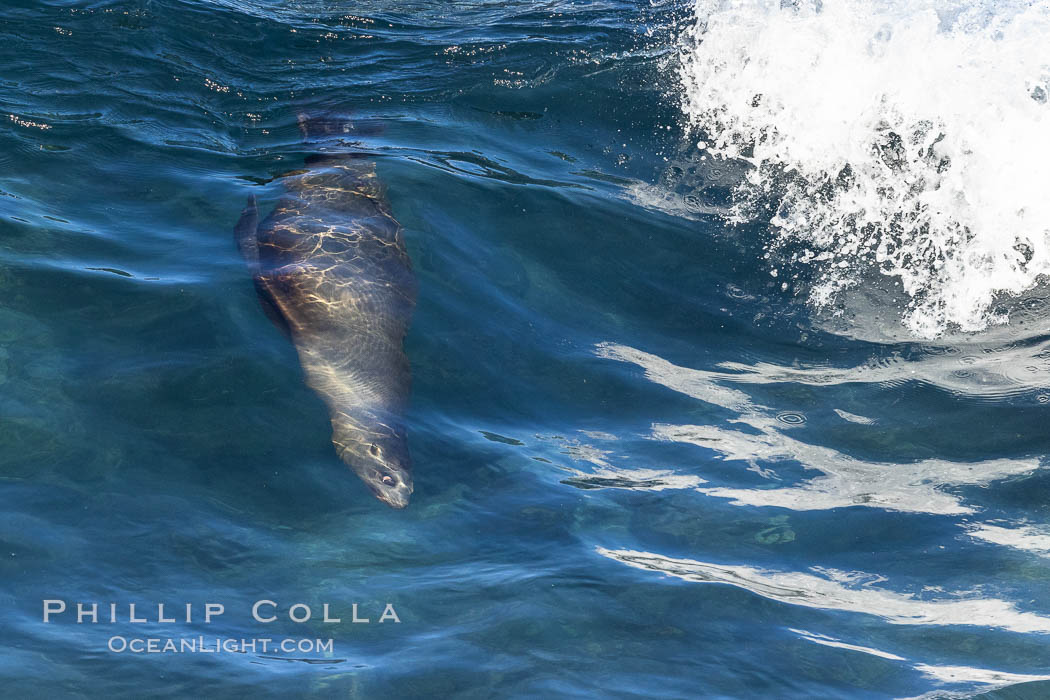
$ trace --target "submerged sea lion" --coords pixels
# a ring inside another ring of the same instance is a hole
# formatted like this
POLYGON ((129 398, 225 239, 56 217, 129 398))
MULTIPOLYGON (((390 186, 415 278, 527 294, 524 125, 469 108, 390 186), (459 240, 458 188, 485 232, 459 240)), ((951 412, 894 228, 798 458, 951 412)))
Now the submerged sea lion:
POLYGON ((407 506, 413 485, 403 417, 409 395, 410 373, 403 343, 415 302, 416 283, 400 226, 393 216, 372 161, 352 152, 323 152, 334 147, 323 139, 353 130, 350 122, 300 117, 300 127, 305 140, 323 151, 307 159, 307 168, 281 178, 287 192, 266 219, 259 223, 255 197, 251 196, 234 231, 238 246, 250 268, 265 312, 295 343, 308 386, 327 403, 333 428, 332 440, 340 459, 358 475, 380 500, 397 509, 407 506))

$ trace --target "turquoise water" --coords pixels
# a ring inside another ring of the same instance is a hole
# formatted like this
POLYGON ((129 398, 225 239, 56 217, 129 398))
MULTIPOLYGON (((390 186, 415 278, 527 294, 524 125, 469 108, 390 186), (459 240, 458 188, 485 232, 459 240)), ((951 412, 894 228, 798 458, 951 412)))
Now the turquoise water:
POLYGON ((6 697, 864 697, 879 698, 993 691, 1004 697, 1046 697, 1050 619, 1050 479, 1043 468, 1050 365, 1045 303, 1035 292, 1003 327, 924 342, 906 335, 880 292, 849 299, 838 317, 823 316, 769 273, 766 225, 725 223, 734 169, 682 155, 689 140, 676 94, 677 31, 691 17, 689 5, 634 2, 293 2, 169 0, 59 2, 5 1, 0 30, 0 648, 6 697), (263 314, 231 233, 249 193, 268 211, 281 193, 280 177, 304 162, 295 116, 302 110, 351 110, 404 231, 421 290, 406 348, 414 370, 409 435, 417 486, 409 509, 394 512, 375 500, 333 454, 326 409, 305 384, 294 348, 263 314), (114 640, 199 638, 331 640, 331 648, 243 653, 137 653, 111 650, 114 640), (250 612, 260 599, 276 602, 277 621, 258 623, 250 612), (98 603, 100 623, 76 622, 75 603, 98 603), (314 613, 304 624, 288 620, 288 608, 301 602, 314 613), (45 625, 44 599, 68 604, 45 625), (223 604, 225 612, 204 623, 207 603, 223 604), (388 603, 401 622, 378 620, 388 603), (321 621, 325 602, 341 623, 321 621), (129 621, 132 602, 148 622, 129 621), (158 602, 176 622, 158 622, 158 602))

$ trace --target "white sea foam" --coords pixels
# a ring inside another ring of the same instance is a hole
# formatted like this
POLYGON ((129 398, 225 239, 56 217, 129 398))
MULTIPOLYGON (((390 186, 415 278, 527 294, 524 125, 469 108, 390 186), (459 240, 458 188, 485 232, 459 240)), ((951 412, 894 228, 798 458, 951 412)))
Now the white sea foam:
POLYGON ((835 648, 839 648, 861 652, 889 660, 898 661, 907 661, 904 657, 877 649, 843 642, 830 636, 798 629, 788 628, 791 631, 796 633, 802 638, 814 643, 835 648))
POLYGON ((1050 557, 1050 532, 1044 527, 1022 524, 1018 524, 1012 527, 1005 527, 985 523, 974 526, 969 533, 971 537, 993 543, 1026 551, 1045 557, 1050 557))
MULTIPOLYGON (((755 403, 744 389, 726 386, 783 382, 817 385, 891 381, 901 376, 901 371, 885 372, 876 367, 845 370, 789 368, 766 364, 746 365, 731 363, 722 365, 735 372, 717 372, 683 367, 636 348, 604 342, 596 347, 598 357, 637 364, 651 381, 704 402, 733 411, 739 415, 728 420, 729 426, 652 423, 650 437, 656 440, 693 444, 710 450, 726 460, 748 463, 768 478, 780 479, 772 469, 785 462, 795 462, 821 475, 790 484, 758 488, 706 487, 697 486, 697 490, 710 496, 729 499, 737 505, 787 508, 800 511, 862 506, 898 511, 953 515, 975 513, 975 509, 945 487, 963 485, 984 485, 1014 476, 1030 474, 1040 467, 1039 459, 996 459, 977 462, 957 462, 935 459, 904 463, 877 462, 860 459, 826 446, 806 442, 803 434, 796 438, 784 432, 786 427, 772 408, 755 403)), ((916 362, 910 378, 925 381, 923 373, 929 371, 916 362)))
POLYGON ((873 615, 897 625, 970 625, 1001 629, 1019 633, 1050 633, 1050 618, 1034 613, 1020 610, 1012 603, 1001 599, 980 597, 978 593, 955 592, 936 598, 923 598, 872 585, 851 585, 843 583, 840 576, 829 575, 849 572, 817 571, 812 569, 808 572, 778 571, 742 565, 731 565, 665 556, 657 553, 632 550, 613 550, 596 546, 597 553, 635 568, 663 574, 696 583, 732 585, 777 602, 805 607, 873 615))
POLYGON ((748 162, 754 167, 737 187, 733 219, 769 218, 776 235, 770 253, 813 268, 817 279, 808 294, 816 307, 831 307, 843 291, 882 272, 903 291, 902 321, 914 333, 931 338, 949 329, 978 330, 1007 318, 995 309, 997 299, 1033 288, 1050 269, 1050 59, 1050 1, 1041 0, 697 0, 695 25, 683 36, 683 109, 703 149, 715 158, 748 162))

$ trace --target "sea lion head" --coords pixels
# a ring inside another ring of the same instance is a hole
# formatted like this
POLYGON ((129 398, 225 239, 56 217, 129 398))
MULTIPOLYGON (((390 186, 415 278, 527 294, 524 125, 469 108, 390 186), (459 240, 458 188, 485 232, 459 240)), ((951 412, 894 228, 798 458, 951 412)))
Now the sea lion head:
POLYGON ((382 423, 373 423, 366 431, 354 425, 335 426, 338 438, 335 442, 341 458, 358 476, 379 500, 394 508, 400 509, 407 506, 414 487, 411 470, 411 462, 404 430, 389 427, 382 423))

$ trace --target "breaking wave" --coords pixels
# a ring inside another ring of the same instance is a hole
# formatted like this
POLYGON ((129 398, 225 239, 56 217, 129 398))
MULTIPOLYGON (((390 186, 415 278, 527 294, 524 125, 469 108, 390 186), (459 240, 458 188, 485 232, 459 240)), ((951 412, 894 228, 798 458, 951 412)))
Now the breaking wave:
POLYGON ((733 192, 732 222, 768 220, 774 233, 766 249, 772 272, 786 289, 804 290, 814 307, 833 311, 845 290, 877 284, 899 305, 903 325, 919 336, 934 337, 950 329, 974 331, 1009 320, 999 301, 1034 288, 1050 270, 1050 51, 1050 1, 1007 0, 697 0, 695 21, 684 34, 681 70, 683 108, 702 157, 750 165, 733 192))

